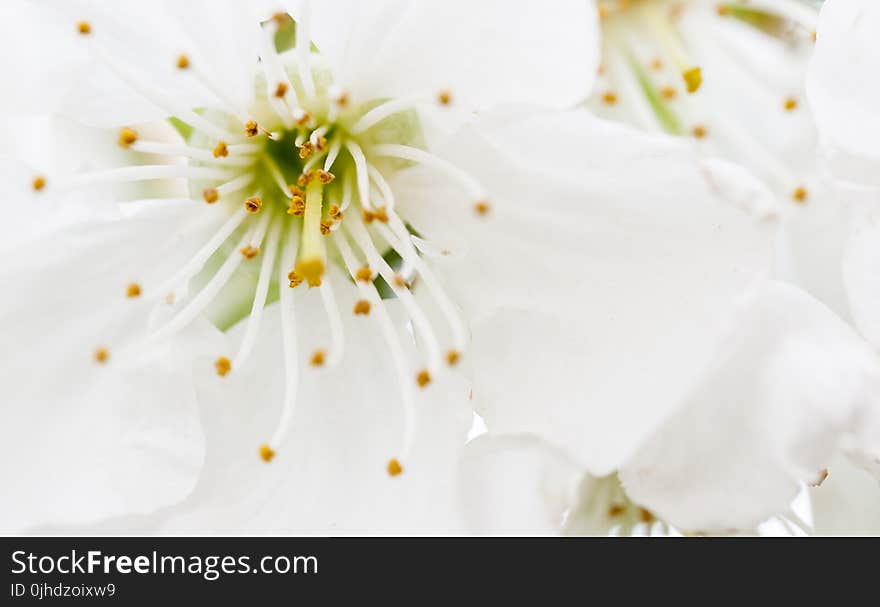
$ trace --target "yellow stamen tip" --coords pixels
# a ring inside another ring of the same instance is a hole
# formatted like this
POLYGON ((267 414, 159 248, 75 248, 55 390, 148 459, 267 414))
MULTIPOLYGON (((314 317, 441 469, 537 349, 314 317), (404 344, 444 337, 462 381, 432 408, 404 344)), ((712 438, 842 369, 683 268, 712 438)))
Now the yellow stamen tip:
POLYGON ((394 477, 402 474, 403 470, 402 466, 398 460, 394 458, 388 461, 387 467, 387 471, 390 477, 394 477))
POLYGON ((803 203, 807 200, 808 196, 808 192, 805 187, 800 186, 795 189, 792 193, 792 199, 796 202, 803 203))
POLYGON ((416 380, 419 387, 423 388, 427 386, 431 381, 431 376, 427 370, 421 370, 417 375, 416 380))
POLYGON ((288 90, 288 85, 283 82, 279 82, 276 87, 274 94, 275 98, 283 98, 286 94, 288 90))
POLYGON ((446 359, 449 366, 453 366, 457 364, 460 359, 460 353, 454 350, 450 350, 447 354, 446 359))
POLYGON ((176 65, 180 70, 186 69, 190 67, 190 60, 186 54, 182 54, 177 57, 176 65))
POLYGON ((129 298, 135 298, 141 295, 141 288, 139 284, 135 283, 128 284, 126 291, 126 296, 129 298))
POLYGON ((219 357, 214 364, 216 372, 219 376, 224 377, 231 371, 231 361, 226 357, 219 357))
POLYGON ((32 189, 37 192, 42 191, 46 187, 47 181, 45 177, 41 176, 36 176, 32 181, 32 189))
POLYGON ((262 200, 258 197, 250 197, 245 200, 244 206, 247 212, 252 214, 256 214, 261 210, 262 206, 262 200))
POLYGON ((438 93, 438 100, 441 105, 447 106, 451 104, 452 100, 452 93, 448 90, 443 90, 438 93))
POLYGON ((371 309, 371 305, 369 301, 365 300, 358 300, 355 304, 353 309, 354 315, 368 315, 371 309))
POLYGON ((490 210, 490 205, 485 201, 480 201, 474 204, 474 209, 477 214, 481 216, 485 216, 489 214, 490 210))
POLYGON ((228 146, 225 141, 220 140, 214 149, 213 154, 214 158, 227 157, 229 153, 228 146))
POLYGON ((787 111, 792 111, 797 108, 798 104, 797 100, 794 98, 787 98, 784 103, 784 109, 787 111))
POLYGON ((109 358, 109 349, 103 346, 96 349, 94 353, 94 360, 99 363, 104 364, 109 358))
POLYGON ((245 124, 245 133, 247 137, 253 137, 257 135, 259 131, 259 127, 256 121, 250 120, 245 124))
POLYGON ((701 139, 705 137, 708 133, 707 128, 703 125, 697 125, 692 129, 692 133, 695 138, 701 139))
POLYGON ((134 144, 138 139, 138 133, 134 130, 127 127, 123 127, 120 131, 118 139, 118 143, 122 148, 127 148, 134 144))
POLYGON ((260 247, 255 247, 249 244, 240 249, 239 251, 243 256, 244 258, 248 260, 252 259, 258 255, 260 251, 260 247))
POLYGON ((84 36, 92 34, 92 28, 90 23, 86 21, 81 21, 77 23, 77 30, 79 34, 84 36))
POLYGON ((602 98, 603 102, 607 105, 615 105, 618 99, 616 93, 608 91, 603 94, 602 98))
POLYGON ((271 461, 277 453, 267 444, 265 444, 259 447, 259 453, 262 460, 267 463, 271 462, 271 461))
POLYGON ((208 187, 203 190, 203 197, 206 203, 211 204, 215 203, 219 198, 219 192, 216 188, 208 187))
POLYGON ((310 360, 310 364, 316 367, 323 366, 325 362, 325 358, 326 354, 324 350, 316 350, 313 354, 310 360))
POLYGON ((693 67, 693 68, 686 70, 682 75, 689 93, 694 93, 699 89, 702 83, 701 67, 693 67))

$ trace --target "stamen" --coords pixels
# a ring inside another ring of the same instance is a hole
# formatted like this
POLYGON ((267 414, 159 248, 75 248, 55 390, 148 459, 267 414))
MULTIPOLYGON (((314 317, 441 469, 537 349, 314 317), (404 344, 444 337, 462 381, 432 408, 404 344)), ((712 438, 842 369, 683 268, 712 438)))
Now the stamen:
POLYGON ((369 199, 369 178, 366 158, 360 146, 354 140, 346 140, 346 146, 354 161, 355 165, 358 195, 360 203, 363 208, 370 209, 372 206, 369 199))
MULTIPOLYGON (((358 287, 362 294, 376 302, 375 309, 375 315, 384 339, 394 362, 401 391, 402 404, 404 409, 404 419, 403 456, 406 457, 410 452, 415 433, 415 410, 411 385, 407 378, 408 374, 405 355, 398 339, 396 331, 374 285, 356 280, 358 287)), ((352 278, 356 278, 358 263, 345 237, 340 233, 334 240, 338 250, 342 256, 345 265, 352 278)))
POLYGON ((324 365, 326 353, 322 350, 316 350, 313 354, 310 360, 310 363, 312 366, 319 367, 324 365))
MULTIPOLYGON (((241 368, 252 351, 255 342, 271 282, 271 275, 277 253, 281 226, 280 222, 273 222, 270 229, 265 254, 262 260, 258 282, 255 290, 254 297, 244 336, 238 350, 233 363, 233 368, 241 368)), ((267 213, 264 217, 270 219, 271 215, 267 213)))
POLYGON ((369 301, 363 299, 357 301, 354 306, 353 311, 355 315, 368 315, 371 309, 371 305, 369 301))
POLYGON ((796 202, 801 203, 805 203, 808 197, 808 192, 805 187, 799 185, 792 193, 792 199, 796 202))
POLYGON ((213 158, 227 157, 229 154, 229 150, 227 145, 225 141, 221 140, 215 147, 213 151, 213 158))
POLYGON ((139 165, 137 166, 126 166, 80 174, 72 178, 64 187, 69 188, 81 187, 104 183, 129 182, 179 178, 197 180, 225 179, 230 176, 229 171, 208 167, 201 167, 181 165, 139 165))
POLYGON ((447 354, 446 358, 448 366, 455 366, 460 359, 460 353, 454 350, 450 350, 447 354))
POLYGON ((203 190, 203 197, 205 202, 209 204, 215 203, 219 198, 219 192, 217 188, 208 187, 203 190))
POLYGON ((126 296, 129 298, 135 298, 141 296, 141 286, 137 283, 132 283, 127 286, 126 291, 126 296))
POLYGON ((250 138, 256 136, 259 132, 259 127, 258 123, 252 120, 248 120, 245 125, 245 135, 250 138))
POLYGON ((246 199, 244 203, 244 207, 247 212, 253 214, 259 213, 262 207, 262 199, 256 196, 254 196, 246 199))
POLYGON ((422 164, 441 172, 463 185, 472 197, 478 200, 484 198, 484 189, 477 181, 466 172, 445 160, 417 148, 395 144, 379 144, 371 147, 371 152, 379 156, 393 157, 422 164))
POLYGON ((603 102, 607 105, 612 105, 616 104, 618 99, 616 94, 612 91, 606 91, 602 96, 603 102))
POLYGON ((138 135, 136 131, 130 128, 126 127, 121 129, 119 135, 118 142, 121 147, 128 148, 138 140, 138 135))
POLYGON ((443 90, 438 93, 438 102, 442 105, 447 106, 451 104, 452 100, 452 93, 448 90, 443 90))
POLYGON ((39 192, 43 190, 46 186, 47 182, 46 178, 42 176, 37 176, 33 178, 33 179, 31 184, 32 188, 35 192, 39 192))
POLYGON ((422 370, 416 375, 416 380, 420 388, 425 388, 431 381, 431 377, 428 370, 422 370))
POLYGON ((214 364, 216 372, 219 376, 224 377, 229 374, 232 368, 231 361, 226 357, 219 357, 214 364))
POLYGON ((370 110, 365 114, 351 127, 350 132, 353 135, 359 135, 385 119, 401 112, 410 110, 422 103, 426 103, 427 97, 423 94, 413 96, 397 98, 386 102, 370 110))
POLYGON ((707 128, 703 125, 696 125, 692 130, 692 135, 696 138, 701 139, 706 137, 708 133, 707 128))
POLYGON ((343 332, 343 325, 330 280, 326 280, 321 286, 319 290, 322 296, 322 301, 330 328, 331 340, 330 355, 327 366, 334 367, 341 361, 344 345, 343 332))
POLYGON ((274 93, 274 97, 278 98, 282 98, 286 95, 289 88, 288 84, 284 82, 278 82, 275 89, 274 93))
POLYGON ((255 247, 249 244, 238 250, 248 261, 252 259, 258 255, 260 251, 259 247, 255 247))
POLYGON ((387 465, 387 471, 390 477, 394 477, 399 475, 403 472, 403 468, 397 459, 390 459, 387 465))
POLYGON ((331 144, 324 162, 324 170, 329 171, 332 167, 341 149, 342 144, 342 140, 338 137, 333 140, 331 144))
MULTIPOLYGON (((367 167, 369 176, 376 185, 388 209, 393 209, 395 201, 393 193, 391 188, 380 171, 370 164, 368 162, 367 167)), ((384 222, 387 222, 387 215, 384 215, 385 211, 381 210, 384 216, 384 222)), ((376 209, 378 219, 378 213, 380 209, 376 209)))
POLYGON ((106 363, 109 359, 109 349, 103 346, 96 349, 94 353, 94 360, 101 364, 106 363))
POLYGON ((474 209, 477 214, 481 216, 485 216, 489 214, 490 210, 490 205, 485 201, 480 201, 474 204, 474 209))
MULTIPOLYGON (((266 462, 270 461, 276 450, 283 440, 292 421, 295 409, 299 375, 296 332, 296 325, 294 315, 293 293, 288 289, 280 289, 280 298, 282 339, 283 345, 285 377, 285 393, 281 416, 278 426, 271 439, 265 446, 265 452, 261 447, 261 454, 266 462), (267 458, 266 453, 270 454, 267 458)), ((290 230, 284 248, 280 265, 279 281, 283 282, 286 276, 284 268, 295 263, 295 256, 297 237, 295 224, 291 221, 290 230)))
POLYGON ((297 25, 297 31, 295 51, 299 68, 298 71, 303 88, 307 98, 314 99, 316 94, 315 83, 310 64, 311 47, 310 26, 310 4, 308 0, 305 0, 302 4, 297 25))
POLYGON ((80 35, 87 36, 92 33, 92 28, 90 23, 86 21, 81 21, 77 23, 77 30, 80 35))
POLYGON ((358 269, 354 277, 359 281, 369 283, 373 281, 373 272, 369 266, 364 266, 358 269))
POLYGON ((796 99, 790 97, 785 100, 784 105, 784 109, 787 111, 792 111, 797 108, 798 104, 796 99))
POLYGON ((272 448, 265 444, 259 448, 259 453, 264 462, 269 463, 273 459, 276 453, 272 448))

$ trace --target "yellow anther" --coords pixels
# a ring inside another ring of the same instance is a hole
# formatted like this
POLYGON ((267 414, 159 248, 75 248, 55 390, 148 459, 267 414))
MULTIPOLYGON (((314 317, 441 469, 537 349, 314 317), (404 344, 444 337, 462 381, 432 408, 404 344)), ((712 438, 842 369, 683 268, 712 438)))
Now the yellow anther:
POLYGON ((326 148, 327 144, 327 138, 324 136, 318 136, 316 146, 319 151, 323 151, 326 148))
POLYGON ((316 171, 317 177, 321 184, 326 185, 330 183, 335 179, 335 175, 327 171, 321 170, 316 171))
POLYGON ((400 463, 397 459, 390 459, 387 465, 387 471, 390 477, 394 477, 399 475, 403 472, 403 468, 400 463))
POLYGON ((728 16, 730 14, 730 10, 728 6, 726 5, 718 5, 716 10, 718 15, 724 17, 728 16))
POLYGON ((438 93, 438 102, 442 105, 447 106, 451 104, 452 100, 452 93, 448 90, 443 90, 438 93))
POLYGON ((446 359, 448 366, 455 366, 459 362, 460 358, 460 354, 454 350, 450 350, 447 354, 446 359))
POLYGON ((387 224, 389 220, 386 207, 378 207, 373 214, 375 219, 383 223, 387 224))
POLYGON ((141 286, 137 283, 132 283, 127 286, 126 291, 126 296, 129 298, 135 298, 141 295, 141 286))
POLYGON ((660 92, 663 97, 668 100, 674 99, 677 95, 677 91, 672 86, 666 86, 662 88, 661 87, 660 92))
POLYGON ((808 192, 805 187, 799 185, 792 193, 792 198, 795 202, 802 203, 806 202, 808 196, 808 192))
POLYGON ((692 130, 692 135, 696 138, 701 139, 707 136, 708 132, 707 128, 703 125, 695 125, 692 130))
POLYGON ((481 216, 485 216, 489 214, 490 210, 490 205, 485 201, 480 201, 474 204, 474 209, 477 214, 481 216))
POLYGON ((371 268, 368 266, 364 266, 357 270, 355 277, 358 281, 367 283, 372 282, 373 278, 373 274, 371 268))
POLYGON ((305 201, 303 197, 296 194, 291 200, 288 208, 287 213, 294 216, 302 216, 305 211, 305 201))
POLYGON ((792 111, 797 108, 798 104, 797 99, 790 97, 784 101, 784 106, 783 106, 786 111, 792 111))
POLYGON ((400 288, 409 288, 409 285, 402 275, 398 273, 399 274, 395 274, 393 280, 396 286, 400 288))
POLYGON ((656 520, 654 515, 648 510, 644 508, 640 507, 639 510, 639 517, 642 522, 648 524, 652 523, 656 520))
POLYGON ((310 172, 303 173, 298 177, 297 181, 297 185, 301 187, 307 187, 311 180, 314 175, 313 171, 308 171, 310 172))
POLYGON ((606 91, 602 97, 602 101, 607 105, 613 105, 617 103, 618 99, 616 94, 612 91, 606 91))
POLYGON ((422 388, 426 387, 431 381, 431 376, 427 370, 423 369, 417 374, 416 379, 417 384, 422 388))
POLYGON ((331 228, 333 224, 331 221, 325 220, 320 221, 320 231, 323 236, 328 236, 331 232, 331 228))
POLYGON ((316 287, 321 285, 325 268, 324 263, 321 259, 315 258, 311 258, 298 261, 295 270, 296 274, 303 277, 310 287, 316 287))
POLYGON ((295 271, 291 271, 288 275, 289 285, 290 288, 295 288, 301 284, 303 280, 295 271))
POLYGON ((333 101, 341 108, 347 107, 350 101, 350 96, 348 92, 341 92, 333 101))
POLYGON ((208 187, 203 190, 203 197, 206 203, 211 204, 216 203, 220 195, 218 190, 212 187, 208 187))
POLYGON ((626 510, 625 506, 618 504, 612 504, 608 510, 608 516, 613 518, 622 515, 626 510))
POLYGON ((371 305, 369 301, 365 300, 358 300, 355 304, 353 309, 354 315, 368 315, 371 310, 371 305))
POLYGON ((682 74, 688 93, 694 93, 699 89, 702 83, 701 67, 693 67, 683 72, 682 74))
POLYGON ((292 196, 296 196, 303 197, 304 199, 305 193, 301 188, 296 185, 288 185, 288 189, 290 190, 292 196))
POLYGON ((299 152, 299 158, 304 159, 309 158, 314 152, 314 147, 310 141, 306 141, 301 144, 299 152))
POLYGON ((283 98, 286 94, 288 90, 288 85, 283 82, 279 82, 276 87, 274 94, 275 98, 283 98))
POLYGON ((246 199, 244 203, 245 210, 249 213, 254 214, 258 213, 261 209, 262 205, 262 200, 258 197, 254 196, 246 199))
POLYGON ((656 70, 654 71, 659 71, 663 69, 664 65, 663 61, 659 58, 653 58, 650 64, 651 69, 656 70))
POLYGON ((186 54, 182 54, 178 56, 176 64, 177 67, 182 70, 190 67, 190 60, 186 54))
POLYGON ((135 130, 125 127, 120 130, 118 139, 118 143, 122 148, 127 148, 134 144, 138 139, 138 134, 135 130))
POLYGON ((244 258, 249 260, 255 258, 260 252, 260 248, 247 244, 238 251, 243 255, 244 258))
POLYGON ((375 219, 375 214, 371 211, 367 209, 362 209, 362 219, 364 223, 368 224, 372 223, 375 219))
POLYGON ((329 216, 336 221, 341 221, 343 218, 343 214, 339 206, 334 204, 329 207, 328 214, 329 216))
POLYGON ((277 453, 267 444, 263 444, 259 449, 259 453, 262 460, 267 463, 271 462, 271 461, 277 453))
POLYGON ((165 299, 165 303, 168 305, 173 305, 175 302, 175 295, 172 291, 166 295, 165 299))
POLYGON ((92 28, 90 23, 86 21, 81 21, 77 23, 77 30, 80 35, 86 36, 92 34, 92 28))
POLYGON ((312 118, 311 114, 307 112, 303 112, 301 116, 296 122, 298 126, 306 126, 311 122, 312 118))
POLYGON ((245 133, 247 137, 253 137, 257 135, 259 131, 259 127, 258 123, 250 119, 245 125, 245 133))
POLYGON ((325 358, 326 354, 324 350, 316 350, 313 354, 310 360, 310 365, 317 367, 323 366, 325 362, 325 358))
POLYGON ((231 371, 231 361, 226 357, 219 357, 214 364, 216 372, 219 376, 224 377, 231 371))
POLYGON ((93 356, 95 361, 102 364, 107 362, 109 358, 109 349, 103 346, 96 349, 93 356))
POLYGON ((31 185, 33 190, 37 192, 42 191, 46 187, 47 181, 45 177, 41 176, 37 176, 33 178, 31 185))
POLYGON ((230 154, 226 142, 221 140, 217 144, 213 150, 213 154, 214 158, 226 157, 230 154))

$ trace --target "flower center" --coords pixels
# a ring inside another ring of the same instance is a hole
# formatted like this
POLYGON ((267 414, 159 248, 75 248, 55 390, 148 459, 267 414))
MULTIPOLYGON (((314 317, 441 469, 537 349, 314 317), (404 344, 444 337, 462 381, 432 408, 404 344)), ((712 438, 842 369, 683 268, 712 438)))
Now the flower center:
MULTIPOLYGON (((278 427, 258 453, 266 463, 274 458, 293 420, 299 375, 293 292, 318 288, 327 319, 330 342, 313 348, 306 358, 312 368, 335 367, 343 355, 344 334, 334 289, 356 289, 358 296, 350 314, 374 318, 385 340, 387 355, 397 371, 405 414, 403 443, 397 457, 389 458, 386 468, 390 476, 400 475, 413 438, 414 421, 413 388, 427 388, 446 366, 454 366, 463 354, 467 339, 462 319, 413 240, 413 228, 399 215, 389 178, 400 169, 419 164, 460 185, 478 215, 487 215, 489 207, 480 184, 465 172, 426 151, 416 108, 429 103, 447 107, 454 102, 450 90, 419 92, 402 99, 358 99, 334 83, 334 76, 310 45, 307 19, 296 25, 296 47, 279 55, 275 43, 292 23, 289 17, 280 16, 264 24, 264 39, 255 81, 258 93, 252 107, 238 108, 200 72, 196 59, 182 54, 173 59, 176 68, 216 94, 217 106, 195 109, 181 107, 140 80, 99 46, 100 33, 79 25, 79 33, 89 39, 96 54, 127 82, 168 113, 186 142, 182 145, 143 140, 134 128, 121 129, 117 143, 136 152, 185 158, 185 164, 125 167, 78 178, 80 184, 105 180, 141 180, 172 177, 185 177, 191 195, 226 217, 219 229, 175 275, 156 288, 137 285, 135 297, 156 297, 157 301, 180 306, 167 322, 146 339, 150 343, 170 337, 207 310, 239 270, 254 272, 257 284, 233 295, 247 303, 217 324, 223 329, 246 317, 247 326, 238 351, 215 359, 216 375, 226 378, 242 367, 253 348, 264 307, 274 299, 280 301, 286 387, 285 401, 278 427), (384 303, 392 297, 400 301, 421 348, 420 361, 409 361, 384 303), (443 323, 432 322, 422 306, 425 300, 441 312, 443 323), (333 266, 349 277, 349 281, 332 280, 333 266), (424 288, 427 297, 417 302, 411 289, 424 288), (192 298, 186 295, 192 286, 200 287, 192 298)), ((97 362, 110 361, 110 351, 102 345, 97 362)))
POLYGON ((799 108, 798 90, 782 94, 766 86, 756 74, 748 74, 756 82, 753 90, 737 91, 740 71, 750 68, 739 54, 743 49, 731 41, 731 30, 723 28, 721 20, 751 28, 782 42, 794 53, 810 46, 815 37, 815 8, 807 0, 753 1, 681 0, 601 0, 600 7, 603 39, 602 60, 596 93, 590 103, 597 112, 610 118, 622 119, 644 129, 692 137, 707 149, 720 145, 733 151, 734 157, 748 159, 765 168, 764 172, 797 204, 804 203, 809 195, 801 180, 779 162, 759 139, 750 135, 753 125, 732 123, 735 108, 719 107, 718 94, 727 87, 725 99, 735 105, 737 93, 756 99, 768 98, 777 105, 768 108, 768 113, 791 114, 799 108), (707 93, 703 90, 704 77, 711 78, 714 90, 707 93), (702 65, 706 60, 716 71, 707 75, 702 65), (731 66, 729 75, 716 67, 725 63, 731 66))

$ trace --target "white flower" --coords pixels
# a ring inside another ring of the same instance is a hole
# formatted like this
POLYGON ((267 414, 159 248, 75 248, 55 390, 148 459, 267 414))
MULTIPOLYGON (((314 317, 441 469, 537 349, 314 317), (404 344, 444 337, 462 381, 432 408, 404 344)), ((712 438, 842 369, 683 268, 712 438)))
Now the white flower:
MULTIPOLYGON (((109 221, 88 205, 59 230, 32 229, 39 236, 7 252, 2 273, 10 291, 1 313, 3 343, 18 345, 4 356, 4 480, 22 488, 2 519, 9 529, 151 512, 190 493, 204 458, 200 420, 207 433, 207 460, 199 491, 212 491, 226 503, 248 489, 239 471, 255 484, 246 496, 265 501, 265 491, 292 490, 310 515, 287 508, 285 518, 258 521, 258 526, 316 530, 347 525, 354 530, 387 523, 364 506, 371 496, 389 501, 413 487, 442 487, 442 471, 453 470, 470 421, 467 390, 448 368, 469 363, 467 317, 504 296, 529 309, 530 277, 515 275, 518 258, 504 238, 516 238, 557 259, 540 299, 546 305, 567 288, 579 260, 549 243, 535 212, 536 200, 552 215, 564 174, 508 186, 518 167, 483 138, 478 166, 459 168, 476 155, 467 137, 477 137, 473 112, 504 103, 567 107, 585 94, 593 67, 568 64, 568 54, 591 55, 594 43, 579 34, 594 16, 582 2, 558 1, 553 11, 528 2, 511 17, 504 2, 324 2, 286 7, 296 20, 296 46, 280 54, 275 48, 293 33, 293 21, 284 12, 263 20, 246 2, 152 4, 108 2, 7 3, 21 85, 3 103, 76 120, 78 137, 69 146, 51 126, 44 141, 60 164, 20 161, 12 166, 5 203, 24 217, 24 226, 43 221, 31 208, 66 209, 79 198, 117 214, 109 221), (204 409, 197 413, 189 375, 194 355, 204 409), (158 132, 169 116, 180 134, 158 132), (236 328, 222 336, 201 319, 207 315, 219 329, 236 328), (161 183, 162 193, 131 186, 161 183)), ((543 134, 562 138, 569 123, 582 126, 581 142, 593 127, 577 115, 561 116, 543 134)), ((15 139, 32 138, 16 114, 12 117, 15 139)), ((542 164, 555 165, 553 152, 541 155, 542 164)))
MULTIPOLYGON (((555 378, 572 374, 587 386, 586 401, 542 400, 539 392, 525 392, 505 407, 489 404, 480 408, 491 434, 470 447, 463 473, 471 528, 508 532, 633 532, 648 518, 661 517, 660 528, 711 532, 754 531, 762 521, 774 516, 803 527, 788 506, 804 484, 819 482, 841 452, 868 463, 880 453, 877 392, 880 373, 874 352, 834 312, 848 319, 846 303, 841 294, 840 254, 843 216, 829 190, 815 174, 814 132, 803 102, 803 81, 815 12, 797 2, 718 3, 645 1, 604 4, 603 70, 591 106, 600 113, 652 130, 697 137, 697 151, 742 162, 770 186, 781 204, 764 203, 784 220, 772 275, 798 283, 833 307, 833 312, 803 292, 784 283, 768 281, 738 300, 727 327, 707 330, 719 339, 702 356, 703 365, 685 366, 695 372, 671 394, 652 383, 654 373, 667 370, 682 358, 659 339, 648 339, 660 364, 636 366, 630 373, 611 355, 607 369, 581 352, 568 357, 555 378), (612 382, 622 376, 631 383, 613 392, 592 393, 589 382, 612 382), (501 503, 521 503, 524 509, 500 515, 501 503)), ((499 367, 524 372, 536 361, 519 355, 529 336, 507 337, 511 356, 496 361, 499 367)), ((595 344, 595 357, 615 352, 619 344, 597 329, 585 331, 582 341, 595 344)), ((747 178, 708 159, 721 193, 747 178)), ((644 364, 644 348, 623 342, 623 349, 644 364)), ((666 321, 670 338, 687 336, 680 323, 666 321)), ((498 322, 495 339, 512 333, 498 322)), ((562 343, 579 341, 570 328, 562 343)))

